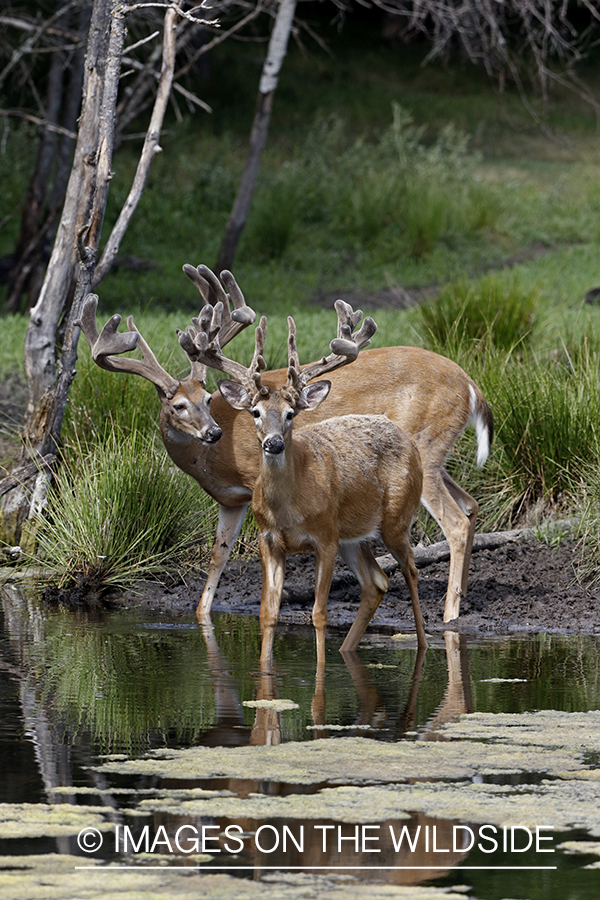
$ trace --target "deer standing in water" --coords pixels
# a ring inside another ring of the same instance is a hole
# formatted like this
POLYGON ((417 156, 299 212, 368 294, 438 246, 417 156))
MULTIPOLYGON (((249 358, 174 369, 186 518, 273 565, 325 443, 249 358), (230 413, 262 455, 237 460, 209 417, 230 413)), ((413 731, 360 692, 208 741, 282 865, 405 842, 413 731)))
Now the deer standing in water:
POLYGON ((329 381, 308 382, 353 360, 377 328, 367 316, 359 332, 353 333, 362 315, 338 299, 338 338, 331 343, 331 355, 300 370, 294 321, 288 317, 289 330, 287 379, 277 390, 265 386, 260 375, 266 367, 263 355, 267 324, 264 316, 256 330, 254 357, 249 369, 223 356, 218 339, 221 308, 217 307, 208 329, 192 334, 200 361, 234 377, 237 381, 219 381, 219 390, 231 407, 252 414, 261 453, 258 476, 252 495, 252 506, 259 529, 259 543, 263 579, 260 614, 262 640, 261 663, 263 670, 271 667, 273 638, 278 619, 287 553, 315 552, 315 598, 312 617, 317 637, 317 665, 324 665, 327 604, 337 550, 360 582, 361 600, 357 616, 341 647, 342 652, 354 651, 388 587, 388 578, 375 560, 369 542, 378 536, 400 564, 410 595, 420 649, 427 646, 419 603, 416 571, 409 535, 411 522, 419 506, 422 489, 421 463, 416 444, 384 415, 350 415, 328 419, 293 433, 293 421, 298 414, 318 408, 332 388, 329 381))
MULTIPOLYGON (((450 547, 450 567, 444 611, 445 623, 459 616, 460 596, 465 595, 478 503, 449 476, 444 467, 446 458, 467 425, 474 424, 478 443, 477 462, 483 466, 488 454, 493 431, 492 414, 479 388, 456 363, 438 354, 416 347, 388 347, 364 350, 350 368, 330 372, 331 388, 326 405, 299 419, 295 431, 322 419, 351 413, 373 413, 386 415, 418 444, 423 469, 422 503, 442 528, 450 547)), ((99 335, 95 319, 97 295, 88 295, 81 326, 97 364, 103 368, 141 375, 155 384, 161 401, 160 429, 167 452, 178 467, 194 478, 219 505, 218 523, 206 583, 196 612, 200 619, 208 617, 220 577, 243 522, 258 474, 260 454, 250 417, 228 405, 217 390, 212 396, 206 389, 206 367, 199 363, 190 329, 179 333, 179 341, 191 361, 192 373, 179 382, 163 370, 129 319, 130 333, 117 333, 120 317, 112 317, 99 335), (140 360, 114 357, 139 345, 147 365, 140 360)), ((224 270, 219 279, 205 266, 184 265, 184 271, 199 290, 205 305, 223 304, 221 347, 255 319, 231 273, 224 270)), ((286 377, 285 369, 263 373, 262 380, 267 387, 279 386, 286 377)))

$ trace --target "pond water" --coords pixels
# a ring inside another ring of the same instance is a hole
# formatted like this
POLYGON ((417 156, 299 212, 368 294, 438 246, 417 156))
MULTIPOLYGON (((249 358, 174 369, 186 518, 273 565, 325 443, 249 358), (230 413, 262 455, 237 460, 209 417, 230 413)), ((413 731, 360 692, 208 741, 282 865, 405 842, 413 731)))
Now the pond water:
MULTIPOLYGON (((312 797, 333 784, 379 785, 398 781, 397 773, 371 775, 368 755, 360 777, 328 773, 305 780, 271 775, 267 763, 261 774, 227 771, 227 763, 207 776, 170 777, 151 770, 119 771, 115 759, 161 758, 167 751, 190 748, 263 748, 317 741, 341 752, 350 736, 390 745, 448 743, 446 728, 464 713, 487 712, 513 714, 549 710, 577 713, 600 709, 600 637, 546 634, 479 639, 450 632, 432 636, 428 651, 420 655, 411 636, 367 634, 356 655, 340 655, 341 636, 329 638, 325 671, 316 673, 313 629, 288 626, 277 634, 274 649, 276 672, 268 677, 256 671, 261 641, 255 618, 215 614, 212 626, 199 626, 192 614, 152 615, 134 608, 81 613, 44 608, 35 598, 10 585, 2 588, 0 666, 0 804, 61 804, 99 812, 113 831, 118 825, 131 841, 128 849, 111 836, 94 862, 152 864, 152 856, 166 851, 173 865, 197 865, 196 854, 170 854, 175 831, 188 825, 188 837, 208 825, 205 865, 223 867, 243 878, 257 879, 257 868, 342 867, 362 881, 468 887, 467 896, 483 899, 597 900, 600 895, 600 869, 586 868, 597 856, 556 850, 552 855, 523 849, 527 831, 502 837, 517 842, 513 853, 502 851, 501 822, 489 817, 497 828, 497 850, 482 842, 477 827, 468 817, 417 811, 409 816, 357 819, 330 816, 247 815, 241 804, 238 814, 201 816, 175 804, 209 794, 235 799, 312 797), (427 856, 394 852, 393 838, 405 825, 412 840, 427 839, 427 856), (318 847, 299 848, 300 834, 318 833, 318 847), (263 846, 245 839, 262 828, 263 846), (376 843, 383 833, 393 836, 385 847, 376 843), (224 838, 228 825, 236 841, 233 847, 224 838), (155 844, 152 837, 162 825, 161 839, 155 844), (476 837, 469 851, 468 835, 476 837)), ((0 856, 65 853, 89 859, 76 838, 80 830, 21 826, 11 837, 0 829, 0 856)), ((465 780, 499 787, 541 784, 549 772, 516 769, 485 771, 465 780)), ((567 841, 600 840, 600 811, 595 839, 584 830, 552 833, 553 848, 567 841)), ((587 753, 584 775, 598 783, 598 755, 587 753)), ((466 776, 447 772, 448 782, 464 782, 466 776)), ((479 752, 484 759, 489 746, 482 740, 479 752)))

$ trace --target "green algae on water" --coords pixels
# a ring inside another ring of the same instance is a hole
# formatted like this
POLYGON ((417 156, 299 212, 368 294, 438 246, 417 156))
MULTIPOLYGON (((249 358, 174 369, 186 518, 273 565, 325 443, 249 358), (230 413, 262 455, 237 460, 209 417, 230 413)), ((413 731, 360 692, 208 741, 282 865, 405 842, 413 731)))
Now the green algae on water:
MULTIPOLYGON (((175 866, 154 869, 142 868, 131 871, 119 866, 110 867, 87 862, 81 858, 67 855, 48 854, 35 856, 0 856, 0 894, 4 900, 48 900, 49 895, 65 900, 193 900, 201 896, 205 900, 290 900, 363 900, 366 886, 353 876, 341 874, 316 875, 297 872, 287 873, 277 872, 255 880, 234 877, 226 874, 203 874, 175 866), (80 869, 81 865, 88 865, 89 869, 80 869)), ((465 900, 462 888, 440 888, 424 886, 402 886, 369 882, 368 895, 373 900, 465 900)))
POLYGON ((82 829, 90 827, 106 832, 114 826, 108 822, 103 814, 102 806, 74 806, 70 804, 19 804, 1 803, 0 808, 0 839, 6 839, 68 836, 78 834, 82 829))

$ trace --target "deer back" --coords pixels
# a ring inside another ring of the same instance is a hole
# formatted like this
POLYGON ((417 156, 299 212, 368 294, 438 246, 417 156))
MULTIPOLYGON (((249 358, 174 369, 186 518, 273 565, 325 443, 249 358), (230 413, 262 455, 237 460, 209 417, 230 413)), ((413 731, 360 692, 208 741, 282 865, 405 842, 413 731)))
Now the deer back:
POLYGON ((284 467, 262 460, 252 499, 253 509, 261 531, 285 532, 284 544, 288 553, 298 548, 303 537, 315 541, 351 541, 376 535, 389 509, 411 521, 419 505, 422 487, 422 472, 419 454, 414 442, 384 416, 350 415, 325 420, 293 433, 284 467))
MULTIPOLYGON (((322 419, 354 413, 385 415, 416 442, 424 466, 440 467, 469 421, 474 409, 479 410, 482 420, 491 415, 481 392, 460 366, 439 354, 416 347, 391 347, 362 350, 354 364, 327 374, 331 389, 326 402, 316 410, 305 412, 295 420, 294 434, 322 419)), ((217 391, 212 396, 210 413, 222 430, 222 439, 210 448, 184 436, 176 448, 167 448, 174 462, 195 478, 210 495, 225 505, 250 501, 259 469, 260 451, 252 419, 246 412, 233 409, 217 391)), ((272 390, 281 385, 286 369, 262 372, 262 383, 272 390)))

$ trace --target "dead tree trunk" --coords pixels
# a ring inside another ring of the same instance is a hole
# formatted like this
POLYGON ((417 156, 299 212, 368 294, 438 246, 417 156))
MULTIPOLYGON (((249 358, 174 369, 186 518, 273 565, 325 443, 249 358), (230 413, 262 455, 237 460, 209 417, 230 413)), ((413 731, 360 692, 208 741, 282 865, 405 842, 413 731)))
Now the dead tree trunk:
POLYGON ((247 220, 258 174, 262 153, 266 142, 275 91, 277 87, 279 75, 285 57, 296 6, 296 0, 281 0, 270 41, 260 81, 256 112, 251 132, 247 157, 238 192, 224 232, 216 264, 216 272, 232 268, 239 241, 247 220))
POLYGON ((109 240, 97 272, 96 260, 110 183, 119 74, 125 34, 125 8, 118 5, 118 0, 95 0, 86 61, 83 108, 74 162, 59 231, 39 300, 32 312, 25 344, 26 371, 28 376, 29 402, 22 455, 13 474, 20 477, 4 479, 11 484, 3 494, 0 522, 3 540, 14 545, 20 543, 25 550, 31 549, 36 525, 28 522, 44 505, 58 443, 70 385, 75 375, 81 306, 86 295, 109 268, 123 234, 140 198, 152 159, 160 149, 158 140, 172 82, 175 60, 177 11, 167 9, 164 25, 163 62, 154 109, 135 180, 126 204, 109 240), (57 377, 55 355, 56 332, 65 308, 69 310, 57 377), (73 303, 67 302, 74 289, 73 303))
MULTIPOLYGON (((85 66, 83 101, 77 144, 63 211, 54 247, 36 306, 31 311, 25 342, 25 367, 28 384, 28 405, 21 457, 16 468, 54 452, 67 394, 56 392, 56 336, 59 323, 74 289, 77 261, 77 237, 85 232, 87 236, 87 263, 80 274, 78 295, 89 290, 106 203, 111 169, 115 110, 122 51, 126 29, 124 15, 118 11, 118 0, 94 0, 85 66)), ((3 539, 12 544, 30 545, 24 523, 44 505, 51 471, 46 469, 3 497, 2 511, 3 539)), ((67 391, 74 372, 77 336, 71 331, 71 354, 61 367, 60 378, 67 391)), ((64 349, 69 350, 69 329, 67 329, 67 343, 64 349)))

